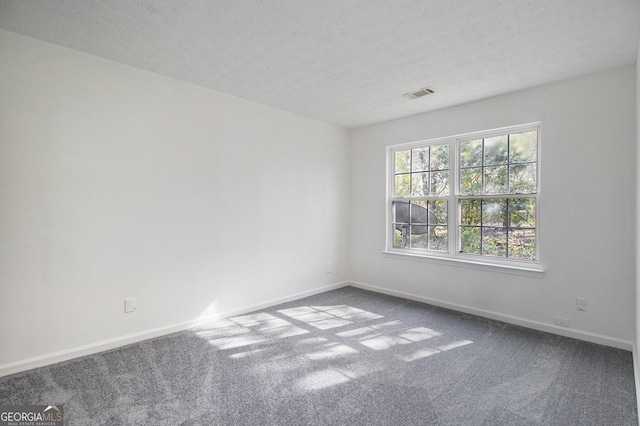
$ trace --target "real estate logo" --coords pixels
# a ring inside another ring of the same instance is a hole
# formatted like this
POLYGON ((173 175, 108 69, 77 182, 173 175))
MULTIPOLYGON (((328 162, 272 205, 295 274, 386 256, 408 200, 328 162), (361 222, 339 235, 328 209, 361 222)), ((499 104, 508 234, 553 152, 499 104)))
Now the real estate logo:
POLYGON ((0 407, 0 426, 63 426, 64 422, 63 409, 63 405, 4 405, 0 407))

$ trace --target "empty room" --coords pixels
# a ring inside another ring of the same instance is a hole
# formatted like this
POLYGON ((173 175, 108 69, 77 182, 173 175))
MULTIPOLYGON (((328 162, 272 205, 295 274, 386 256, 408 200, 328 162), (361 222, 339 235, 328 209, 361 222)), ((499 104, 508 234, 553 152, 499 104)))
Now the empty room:
POLYGON ((326 0, 0 0, 0 425, 88 425, 638 425, 639 258, 638 111, 640 0, 326 0))

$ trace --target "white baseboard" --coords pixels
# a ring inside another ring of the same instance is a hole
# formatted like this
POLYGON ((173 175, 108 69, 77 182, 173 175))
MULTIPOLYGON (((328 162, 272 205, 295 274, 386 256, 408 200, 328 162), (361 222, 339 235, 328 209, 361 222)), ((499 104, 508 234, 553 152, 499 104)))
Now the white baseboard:
POLYGON ((297 293, 283 297, 272 299, 256 304, 212 315, 157 328, 147 330, 72 348, 27 359, 0 365, 0 377, 64 361, 113 349, 138 342, 184 330, 222 319, 248 313, 331 290, 348 286, 349 282, 340 282, 297 293))
POLYGON ((629 341, 593 333, 562 327, 555 325, 504 314, 497 312, 475 308, 417 295, 371 285, 355 281, 350 281, 349 285, 366 290, 403 298, 449 309, 524 327, 576 339, 598 344, 631 351, 633 350, 633 343, 629 341))
MULTIPOLYGON (((640 413, 640 378, 638 369, 640 366, 637 357, 640 356, 637 351, 637 347, 634 342, 632 353, 634 369, 634 375, 636 395, 637 413, 640 413)), ((640 424, 640 417, 639 420, 639 426, 640 424)))

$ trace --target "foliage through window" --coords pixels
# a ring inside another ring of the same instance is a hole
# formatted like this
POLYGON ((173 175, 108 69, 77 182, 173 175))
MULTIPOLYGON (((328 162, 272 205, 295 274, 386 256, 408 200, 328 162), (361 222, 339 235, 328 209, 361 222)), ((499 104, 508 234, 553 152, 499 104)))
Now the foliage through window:
POLYGON ((391 147, 389 153, 391 175, 389 204, 391 221, 390 247, 393 251, 430 254, 447 257, 481 256, 487 259, 532 262, 538 261, 538 167, 539 125, 526 125, 512 128, 391 147))

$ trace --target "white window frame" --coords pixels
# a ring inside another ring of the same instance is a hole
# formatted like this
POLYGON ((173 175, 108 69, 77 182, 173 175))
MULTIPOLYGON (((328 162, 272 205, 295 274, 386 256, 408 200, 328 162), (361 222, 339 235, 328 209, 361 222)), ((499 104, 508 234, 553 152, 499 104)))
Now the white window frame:
POLYGON ((398 256, 405 259, 434 261, 440 263, 458 262, 466 266, 480 269, 534 276, 542 276, 543 268, 540 257, 541 237, 540 209, 541 177, 541 122, 532 123, 489 130, 394 145, 387 147, 387 179, 385 239, 386 246, 384 253, 393 257, 398 256), (460 166, 459 161, 459 148, 462 141, 526 132, 537 131, 537 148, 536 169, 537 191, 532 194, 491 194, 471 196, 475 198, 535 198, 536 242, 535 260, 526 260, 478 254, 462 253, 460 249, 460 199, 470 199, 470 196, 460 194, 459 185, 460 166), (421 199, 433 199, 429 197, 395 197, 395 152, 429 146, 449 144, 449 194, 446 198, 448 202, 448 250, 444 252, 398 247, 394 247, 395 235, 393 201, 407 201, 421 199))

